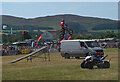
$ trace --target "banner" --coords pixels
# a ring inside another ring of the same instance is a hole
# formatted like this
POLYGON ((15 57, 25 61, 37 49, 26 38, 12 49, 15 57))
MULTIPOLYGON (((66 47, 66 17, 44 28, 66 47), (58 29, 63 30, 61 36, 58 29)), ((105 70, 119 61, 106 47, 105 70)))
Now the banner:
POLYGON ((43 34, 41 34, 37 42, 36 46, 38 46, 38 43, 41 38, 43 34))
POLYGON ((24 29, 22 27, 22 33, 24 36, 24 29))
POLYGON ((70 37, 69 35, 68 40, 70 40, 71 36, 70 37))

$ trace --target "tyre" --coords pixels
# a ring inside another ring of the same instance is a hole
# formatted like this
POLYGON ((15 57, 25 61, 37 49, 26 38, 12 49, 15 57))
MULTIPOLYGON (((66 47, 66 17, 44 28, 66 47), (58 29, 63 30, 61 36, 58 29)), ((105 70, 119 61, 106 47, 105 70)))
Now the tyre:
POLYGON ((70 58, 69 54, 65 54, 65 59, 70 59, 70 58))
POLYGON ((97 65, 98 68, 103 68, 103 66, 101 65, 97 65))
POLYGON ((83 61, 81 64, 81 68, 85 68, 85 62, 87 61, 83 61))
POLYGON ((93 69, 93 63, 89 61, 90 62, 86 62, 85 64, 85 68, 93 69))
POLYGON ((100 64, 96 67, 101 68, 110 68, 110 63, 107 61, 103 61, 102 64, 100 64))
POLYGON ((108 61, 104 61, 103 66, 103 68, 110 68, 110 63, 108 61))

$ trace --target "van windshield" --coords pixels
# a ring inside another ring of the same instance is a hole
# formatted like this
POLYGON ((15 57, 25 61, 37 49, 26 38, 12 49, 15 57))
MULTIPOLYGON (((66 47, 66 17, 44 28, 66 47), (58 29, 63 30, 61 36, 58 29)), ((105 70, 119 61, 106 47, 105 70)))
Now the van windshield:
POLYGON ((98 43, 94 41, 86 41, 87 46, 90 47, 99 47, 98 43))

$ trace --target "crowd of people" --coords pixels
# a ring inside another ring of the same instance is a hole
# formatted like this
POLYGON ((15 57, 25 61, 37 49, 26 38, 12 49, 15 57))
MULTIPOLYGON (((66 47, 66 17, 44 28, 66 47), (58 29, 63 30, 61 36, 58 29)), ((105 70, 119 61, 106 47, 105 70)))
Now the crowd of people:
MULTIPOLYGON (((23 42, 16 42, 9 44, 0 44, 0 56, 12 55, 27 54, 28 54, 36 50, 37 49, 41 48, 43 46, 48 46, 51 53, 52 52, 56 52, 60 51, 60 44, 56 41, 52 40, 54 41, 45 41, 41 42, 41 40, 38 44, 38 46, 36 46, 36 42, 38 41, 32 40, 27 40, 23 42)), ((96 40, 100 47, 103 48, 119 48, 120 50, 120 42, 116 40, 112 39, 98 39, 96 40)))
POLYGON ((36 50, 37 49, 41 48, 43 46, 50 46, 48 47, 52 50, 49 51, 57 51, 58 47, 59 48, 57 44, 51 43, 47 43, 45 42, 40 44, 40 42, 38 46, 35 45, 35 42, 32 42, 28 44, 29 43, 27 43, 23 45, 18 45, 20 46, 16 45, 9 45, 1 44, 0 47, 0 55, 4 56, 9 55, 15 55, 24 54, 28 54, 36 50))

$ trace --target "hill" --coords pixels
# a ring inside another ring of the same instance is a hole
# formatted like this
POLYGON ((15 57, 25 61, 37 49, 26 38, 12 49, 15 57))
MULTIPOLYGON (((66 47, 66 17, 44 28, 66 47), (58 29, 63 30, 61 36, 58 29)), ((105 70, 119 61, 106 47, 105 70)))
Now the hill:
POLYGON ((9 30, 12 25, 13 29, 22 29, 22 27, 26 30, 46 30, 50 29, 51 30, 56 29, 56 30, 61 28, 60 25, 61 18, 62 20, 63 18, 68 25, 72 29, 79 32, 90 32, 92 30, 112 30, 110 29, 114 30, 118 28, 117 23, 118 22, 113 20, 100 18, 90 17, 86 17, 75 15, 70 14, 66 14, 64 15, 58 15, 52 16, 40 17, 27 19, 18 17, 4 15, 0 15, 2 16, 2 24, 7 25, 9 30), (108 24, 108 28, 107 26, 108 24))

